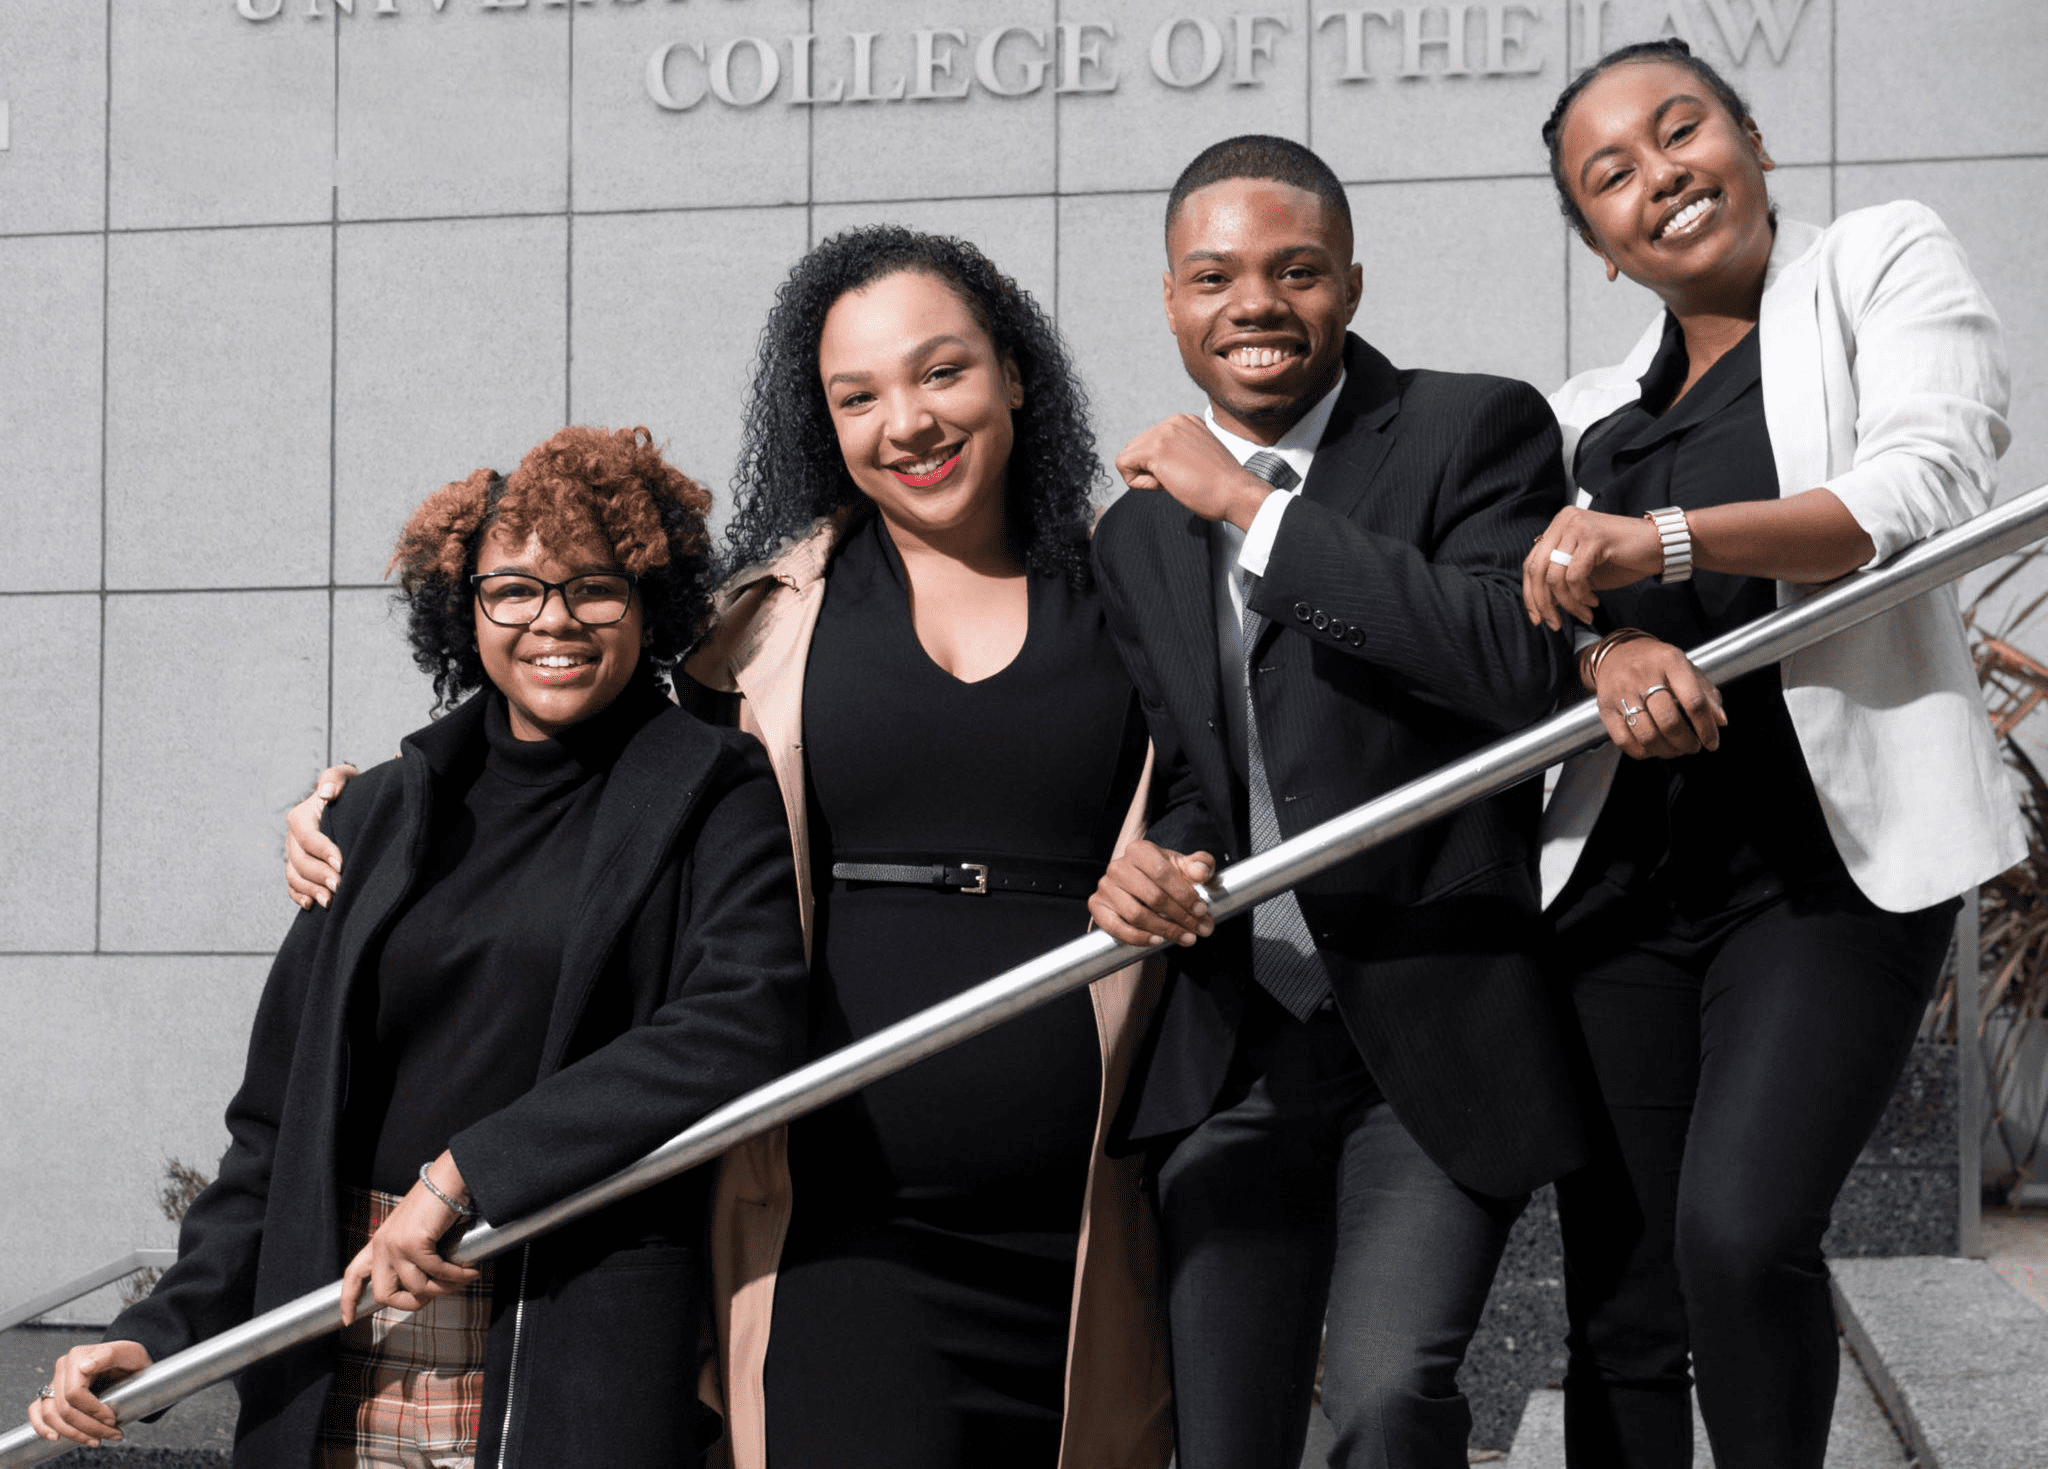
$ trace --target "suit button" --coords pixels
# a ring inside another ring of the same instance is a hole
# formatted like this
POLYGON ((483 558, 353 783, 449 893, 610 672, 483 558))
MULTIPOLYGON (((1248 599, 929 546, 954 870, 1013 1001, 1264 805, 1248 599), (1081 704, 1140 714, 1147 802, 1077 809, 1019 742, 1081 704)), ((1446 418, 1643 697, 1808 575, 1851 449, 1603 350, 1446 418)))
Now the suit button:
POLYGON ((1355 626, 1349 630, 1348 639, 1352 646, 1357 647, 1362 645, 1363 637, 1362 629, 1355 626))
POLYGON ((1341 642, 1346 632, 1346 625, 1340 620, 1332 618, 1329 623, 1328 630, 1334 638, 1341 642))
POLYGON ((1317 610, 1312 617, 1312 623, 1315 629, 1319 631, 1323 630, 1328 626, 1329 618, 1324 612, 1317 610))
POLYGON ((1293 609, 1297 618, 1300 622, 1308 622, 1313 614, 1313 610, 1307 602, 1298 602, 1293 609))

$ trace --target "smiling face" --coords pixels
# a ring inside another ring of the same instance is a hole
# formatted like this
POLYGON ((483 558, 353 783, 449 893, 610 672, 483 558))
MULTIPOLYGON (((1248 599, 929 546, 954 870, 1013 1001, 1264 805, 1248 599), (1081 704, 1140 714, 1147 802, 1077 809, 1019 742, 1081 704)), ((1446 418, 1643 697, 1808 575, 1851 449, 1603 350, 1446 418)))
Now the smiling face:
POLYGON ((1163 283, 1167 318, 1187 371, 1208 397, 1222 426, 1256 442, 1273 443, 1333 386, 1341 369, 1345 330, 1356 310, 1362 289, 1362 270, 1352 260, 1352 237, 1347 222, 1330 214, 1315 193, 1271 180, 1229 178, 1187 194, 1167 233, 1169 264, 1163 283))
POLYGON ((1652 61, 1619 64, 1587 85, 1565 116, 1559 135, 1559 156, 1565 182, 1587 223, 1587 243, 1616 271, 1650 288, 1682 315, 1688 307, 1728 293, 1760 292, 1773 237, 1764 174, 1773 167, 1753 120, 1735 118, 1698 76, 1682 65, 1652 61))
POLYGON ((818 349, 819 373, 846 468, 859 489, 876 503, 893 529, 927 540, 991 523, 1000 531, 1006 470, 1013 443, 1012 413, 1024 400, 1015 362, 1001 356, 966 304, 944 280, 924 271, 904 270, 841 295, 826 314, 818 349))
MULTIPOLYGON (((536 620, 526 626, 510 627, 491 621, 478 604, 474 617, 478 648, 486 676, 507 698, 513 735, 522 740, 543 740, 588 719, 607 707, 626 686, 641 657, 643 618, 640 596, 635 591, 624 618, 612 624, 589 628, 570 615, 561 591, 552 591, 536 620)), ((523 573, 552 583, 622 569, 609 546, 592 534, 560 547, 544 546, 536 534, 521 540, 502 526, 493 526, 478 548, 478 573, 523 573)))

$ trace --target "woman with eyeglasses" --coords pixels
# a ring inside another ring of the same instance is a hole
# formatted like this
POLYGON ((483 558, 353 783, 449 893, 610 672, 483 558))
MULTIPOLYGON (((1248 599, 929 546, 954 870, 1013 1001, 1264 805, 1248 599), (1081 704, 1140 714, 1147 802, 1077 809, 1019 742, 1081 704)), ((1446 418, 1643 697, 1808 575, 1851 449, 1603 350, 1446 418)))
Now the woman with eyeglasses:
POLYGON ((242 1375, 235 1463, 344 1469, 589 1464, 654 1468, 696 1462, 706 1443, 693 1390, 708 1329, 706 1222, 713 1170, 699 1169, 605 1208, 478 1269, 452 1264, 443 1251, 473 1217, 509 1222, 618 1171, 718 1104, 783 1072, 801 1054, 806 974, 783 808, 769 763, 753 738, 706 725, 672 704, 660 686, 709 613, 708 494, 665 462, 644 431, 566 428, 530 452, 509 477, 483 470, 428 497, 407 523, 395 555, 415 656, 450 713, 405 739, 402 757, 361 774, 326 823, 351 860, 328 903, 306 907, 279 952, 260 1004, 219 1178, 189 1209, 175 1266, 94 1345, 69 1352, 30 1412, 44 1437, 98 1444, 121 1436, 97 1389, 341 1275, 344 1331, 250 1366, 242 1375), (365 1285, 381 1310, 356 1314, 365 1285))
POLYGON ((1824 229, 1777 216, 1765 183, 1774 166, 1757 123, 1729 83, 1678 40, 1615 51, 1566 88, 1543 132, 1565 215, 1608 270, 1647 286, 1664 304, 1624 363, 1580 374, 1552 396, 1580 503, 1559 513, 1524 565, 1530 619, 1583 624, 1580 687, 1597 699, 1612 745, 1568 764, 1545 815, 1544 884, 1557 928, 1557 969, 1576 1006, 1608 1128, 1593 1165, 1558 1182, 1571 1329, 1566 1394, 1566 1456, 1577 1469, 1678 1469, 1693 1463, 1690 1375, 1717 1462, 1749 1469, 1820 1469, 1826 1448, 1839 1353, 1821 1244, 1835 1197, 1896 1084, 1942 966, 1961 892, 2026 856, 2026 842, 1974 677, 1953 586, 1941 589, 1717 690, 1684 651, 1983 511, 2006 440, 2007 376, 1998 320, 1954 238, 1930 209, 1905 201, 1846 213, 1824 229))

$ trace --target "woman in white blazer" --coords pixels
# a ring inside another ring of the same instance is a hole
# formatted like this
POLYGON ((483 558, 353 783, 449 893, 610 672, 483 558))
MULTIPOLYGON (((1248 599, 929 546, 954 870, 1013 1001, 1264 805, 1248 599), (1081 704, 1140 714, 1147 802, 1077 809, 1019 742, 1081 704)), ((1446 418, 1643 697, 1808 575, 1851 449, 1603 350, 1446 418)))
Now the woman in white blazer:
POLYGON ((2007 380, 1998 323, 1952 236, 1926 207, 1902 202, 1848 214, 1824 230, 1775 218, 1764 183, 1773 164, 1745 104, 1681 40, 1623 47, 1568 86, 1543 131, 1566 216, 1607 267, 1652 289, 1667 307, 1622 364, 1576 376, 1553 397, 1578 495, 1529 553, 1523 583, 1531 620, 1581 622, 1580 684, 1597 699, 1613 744, 1567 765, 1545 816, 1544 881, 1558 930, 1557 963, 1580 1019, 1608 1128, 1598 1162, 1559 1185, 1571 1323, 1566 1434, 1574 1469, 1691 1465, 1688 1358, 1717 1460, 1751 1469, 1820 1469, 1838 1362, 1820 1243, 1834 1198, 1894 1086, 1941 965, 1960 893, 2024 857, 2027 844, 1973 675, 1954 590, 1947 587, 1720 690, 1695 671, 1682 650, 1983 511, 2006 441, 2007 380))

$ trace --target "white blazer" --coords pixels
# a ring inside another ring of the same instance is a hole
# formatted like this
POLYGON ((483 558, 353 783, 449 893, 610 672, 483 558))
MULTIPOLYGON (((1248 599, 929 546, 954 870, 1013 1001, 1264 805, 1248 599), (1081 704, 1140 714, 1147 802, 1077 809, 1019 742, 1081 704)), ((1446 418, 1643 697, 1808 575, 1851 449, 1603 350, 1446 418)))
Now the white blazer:
MULTIPOLYGON (((1825 486, 1838 496, 1876 545, 1873 563, 1981 513, 1991 503, 1996 459, 2007 446, 2008 379, 1999 322, 1947 227, 1924 205, 1903 201, 1847 213, 1826 229, 1781 220, 1768 265, 1758 327, 1763 397, 1781 496, 1825 486)), ((1908 913, 1963 892, 2026 857, 2026 836, 1972 665, 1952 584, 1797 653, 1781 664, 1786 703, 1836 846, 1860 890, 1880 908, 1908 913)), ((1545 904, 1557 897, 1581 856, 1621 756, 1611 744, 1566 763, 1544 814, 1542 869, 1545 904)), ((1661 312, 1623 363, 1574 376, 1550 399, 1561 425, 1568 474, 1583 430, 1639 396, 1638 384, 1662 338, 1661 312)), ((1780 606, 1810 590, 1780 582, 1780 606)))

